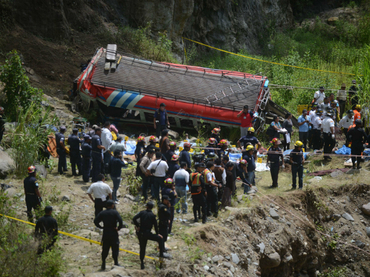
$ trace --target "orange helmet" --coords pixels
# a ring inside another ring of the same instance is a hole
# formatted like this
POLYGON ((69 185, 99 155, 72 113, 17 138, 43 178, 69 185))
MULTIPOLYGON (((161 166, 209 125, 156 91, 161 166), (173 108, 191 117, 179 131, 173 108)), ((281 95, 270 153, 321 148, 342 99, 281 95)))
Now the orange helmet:
POLYGON ((28 173, 30 174, 35 172, 36 171, 36 167, 32 165, 28 167, 28 173))
POLYGON ((150 135, 149 142, 156 142, 157 140, 157 139, 153 134, 151 137, 150 135))
POLYGON ((215 128, 211 131, 212 133, 213 134, 219 134, 220 132, 220 128, 215 128))
POLYGON ((226 139, 222 139, 219 144, 222 145, 228 145, 228 141, 226 139))
POLYGON ((191 146, 191 144, 187 142, 185 143, 184 144, 184 148, 190 148, 191 146))
POLYGON ((273 143, 278 142, 278 138, 273 138, 271 142, 269 143, 275 144, 273 143))
POLYGON ((171 147, 176 147, 176 142, 172 141, 171 141, 169 145, 171 147))
POLYGON ((208 143, 211 144, 215 144, 216 143, 216 139, 214 138, 209 138, 208 143))
POLYGON ((245 165, 246 166, 248 164, 246 160, 244 159, 243 158, 240 162, 241 165, 245 165))
POLYGON ((167 178, 164 182, 165 185, 173 185, 173 179, 171 178, 167 178))
POLYGON ((137 139, 138 143, 139 141, 143 141, 146 139, 142 136, 139 136, 137 139))
POLYGON ((171 157, 171 161, 178 161, 179 157, 179 156, 175 154, 171 157))

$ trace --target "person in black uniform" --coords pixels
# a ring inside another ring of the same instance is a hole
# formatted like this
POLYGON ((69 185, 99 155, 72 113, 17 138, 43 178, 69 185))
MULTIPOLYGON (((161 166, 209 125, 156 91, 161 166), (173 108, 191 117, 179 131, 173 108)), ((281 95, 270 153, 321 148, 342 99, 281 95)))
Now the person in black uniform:
POLYGON ((102 166, 101 168, 102 160, 102 150, 105 150, 105 148, 102 144, 100 136, 101 136, 101 128, 99 127, 95 129, 95 134, 92 138, 92 160, 93 164, 92 169, 92 181, 95 182, 97 181, 97 177, 101 172, 102 166))
POLYGON ((356 118, 355 123, 355 127, 351 128, 347 133, 347 140, 352 142, 351 145, 351 154, 353 155, 357 155, 359 156, 355 157, 350 158, 352 159, 353 169, 355 169, 355 163, 357 159, 357 169, 361 168, 360 164, 361 160, 361 154, 364 149, 363 145, 367 142, 367 137, 365 131, 361 128, 362 124, 361 120, 356 118))
POLYGON ((214 178, 213 170, 215 166, 213 162, 209 160, 206 164, 206 168, 203 172, 204 180, 206 184, 207 196, 207 216, 211 216, 211 211, 216 219, 218 216, 218 201, 217 188, 221 188, 222 186, 221 184, 217 184, 215 181, 215 176, 214 178))
POLYGON ((33 218, 32 209, 37 210, 40 206, 42 199, 39 190, 39 186, 36 179, 36 170, 35 166, 29 166, 28 169, 29 176, 24 179, 24 188, 26 203, 28 220, 33 223, 33 218))
POLYGON ((206 189, 206 185, 204 181, 203 172, 206 167, 203 163, 196 163, 195 166, 196 172, 195 172, 190 175, 191 191, 192 198, 193 202, 193 206, 194 222, 198 222, 198 214, 200 219, 201 217, 202 219, 202 223, 206 223, 207 219, 207 211, 206 198, 207 194, 206 189))
POLYGON ((72 175, 74 176, 78 176, 82 174, 81 165, 80 145, 81 141, 78 137, 78 129, 74 128, 72 132, 73 132, 68 138, 68 143, 70 146, 70 159, 72 170, 72 175), (76 166, 77 166, 79 175, 77 175, 76 170, 76 166))
POLYGON ((167 195, 163 195, 162 198, 162 202, 158 207, 159 228, 159 234, 162 235, 163 239, 163 246, 162 246, 165 252, 165 243, 167 240, 168 235, 169 231, 169 227, 171 219, 171 212, 170 208, 171 206, 170 199, 167 195))
POLYGON ((177 196, 176 189, 175 191, 174 183, 173 179, 169 178, 167 178, 164 182, 165 187, 162 190, 162 197, 165 195, 169 196, 170 206, 169 210, 170 208, 171 215, 168 232, 171 234, 173 220, 174 218, 174 209, 175 203, 177 196))
POLYGON ((91 137, 89 135, 85 135, 84 137, 84 141, 82 144, 82 158, 83 180, 84 182, 88 182, 90 178, 91 164, 92 150, 92 146, 90 145, 91 141, 91 137))
POLYGON ((294 148, 290 154, 290 162, 292 166, 292 189, 296 189, 296 179, 298 173, 299 186, 299 189, 303 189, 303 165, 305 161, 302 149, 303 145, 304 144, 300 141, 296 141, 294 145, 295 148, 294 148))
POLYGON ((171 159, 175 153, 175 151, 177 147, 176 142, 172 141, 171 141, 169 145, 170 149, 165 153, 164 157, 168 164, 169 162, 170 164, 171 159))
POLYGON ((65 142, 65 138, 64 134, 66 130, 66 128, 65 126, 61 126, 60 128, 60 132, 58 133, 56 133, 56 137, 57 153, 59 157, 58 164, 58 170, 59 174, 64 174, 64 171, 67 171, 66 153, 65 142))
POLYGON ((140 245, 140 253, 141 269, 145 268, 144 264, 144 260, 146 249, 147 241, 150 240, 158 242, 160 251, 160 257, 163 258, 163 251, 164 253, 163 244, 163 237, 159 234, 158 230, 158 226, 157 222, 156 217, 153 213, 152 210, 154 206, 153 202, 148 202, 146 206, 148 208, 134 216, 133 221, 135 225, 136 233, 138 237, 140 245), (150 233, 153 226, 155 230, 156 234, 150 233))
POLYGON ((268 155, 267 159, 267 163, 270 162, 270 171, 272 180, 272 184, 269 188, 277 188, 278 186, 278 177, 280 166, 280 157, 282 161, 282 165, 283 169, 285 167, 284 163, 284 159, 282 150, 279 146, 280 142, 276 137, 272 141, 273 145, 269 148, 267 155, 268 155))
POLYGON ((55 243, 58 235, 58 225, 56 220, 51 216, 53 208, 50 206, 46 206, 45 209, 45 215, 39 219, 37 220, 35 228, 35 237, 41 240, 42 239, 46 239, 45 243, 40 244, 38 251, 38 254, 42 254, 45 250, 49 250, 55 243))
POLYGON ((119 266, 118 260, 119 246, 119 238, 118 231, 124 227, 122 219, 120 215, 114 207, 115 207, 113 200, 108 200, 106 206, 107 209, 99 213, 96 217, 94 221, 95 226, 100 229, 103 229, 102 244, 102 264, 101 269, 105 270, 106 266, 105 262, 109 252, 109 249, 112 248, 112 256, 114 261, 114 265, 119 266), (99 225, 102 221, 104 226, 99 225))

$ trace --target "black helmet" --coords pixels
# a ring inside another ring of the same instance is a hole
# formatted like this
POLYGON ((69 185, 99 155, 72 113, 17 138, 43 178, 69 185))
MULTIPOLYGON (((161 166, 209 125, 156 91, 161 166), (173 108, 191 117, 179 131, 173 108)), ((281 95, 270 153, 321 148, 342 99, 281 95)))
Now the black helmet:
POLYGON ((356 127, 357 125, 361 125, 362 123, 360 119, 356 119, 355 122, 356 127))
POLYGON ((331 108, 327 109, 326 114, 326 115, 330 117, 333 116, 333 111, 331 108))
POLYGON ((210 152, 207 156, 207 158, 211 158, 212 159, 216 157, 214 156, 216 156, 214 152, 210 152))
POLYGON ((348 109, 347 114, 354 114, 353 110, 349 110, 348 109))

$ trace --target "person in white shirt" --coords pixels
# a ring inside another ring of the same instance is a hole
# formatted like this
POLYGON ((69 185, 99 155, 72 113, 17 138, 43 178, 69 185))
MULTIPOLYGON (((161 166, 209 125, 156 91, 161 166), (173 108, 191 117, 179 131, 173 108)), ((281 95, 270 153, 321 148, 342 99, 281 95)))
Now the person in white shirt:
POLYGON ((166 172, 167 172, 169 168, 167 162, 162 160, 162 156, 161 152, 156 152, 156 160, 152 162, 151 163, 147 169, 147 171, 146 175, 152 177, 152 197, 157 200, 158 204, 160 202, 160 198, 159 193, 160 189, 162 189, 164 185, 164 181, 166 176, 166 172))
MULTIPOLYGON (((180 167, 180 169, 176 171, 173 177, 173 179, 175 183, 175 189, 178 196, 176 199, 176 203, 181 202, 182 213, 185 214, 187 213, 187 207, 188 209, 187 200, 187 195, 186 186, 189 185, 189 174, 187 170, 187 163, 185 162, 181 162, 180 167)), ((178 212, 176 213, 180 213, 180 207, 179 205, 176 211, 178 212)))
POLYGON ((108 150, 111 145, 113 140, 111 132, 109 129, 110 125, 111 125, 109 121, 108 121, 104 123, 101 134, 101 140, 102 144, 105 148, 105 150, 103 150, 104 160, 104 167, 105 171, 103 172, 108 173, 107 168, 109 167, 109 163, 111 159, 111 155, 109 150, 108 152, 108 150))
POLYGON ((346 138, 346 142, 345 144, 348 148, 347 134, 348 130, 351 125, 353 125, 354 121, 354 114, 352 110, 348 110, 346 116, 343 117, 339 122, 338 127, 342 129, 341 130, 345 136, 346 138))
POLYGON ((92 184, 91 185, 87 191, 87 193, 92 201, 95 203, 95 217, 102 211, 105 206, 106 201, 108 196, 110 200, 111 198, 112 200, 112 191, 109 185, 105 183, 104 184, 105 178, 103 174, 99 174, 97 177, 97 182, 96 182, 92 184), (92 195, 93 193, 94 197, 93 199, 92 195))
POLYGON ((109 148, 108 147, 109 152, 113 152, 113 153, 117 150, 119 150, 123 156, 123 152, 127 150, 126 149, 124 143, 122 142, 123 140, 124 139, 120 136, 118 136, 117 140, 112 142, 112 143, 109 148))
POLYGON ((318 105, 321 105, 324 101, 325 95, 324 91, 324 87, 321 86, 318 91, 316 91, 314 95, 315 103, 316 101, 318 105))
MULTIPOLYGON (((326 115, 323 121, 322 120, 321 130, 323 134, 324 140, 324 154, 330 154, 335 144, 335 137, 334 128, 335 124, 333 118, 332 120, 333 113, 332 109, 328 109, 326 113, 326 115)), ((327 160, 331 160, 331 156, 324 155, 324 159, 327 160)))
MULTIPOLYGON (((317 102, 315 102, 312 104, 312 108, 309 112, 310 123, 311 127, 312 127, 313 123, 314 122, 316 117, 316 113, 318 106, 317 102)), ((311 148, 313 148, 313 143, 314 143, 313 139, 314 133, 313 128, 311 128, 309 131, 309 135, 308 140, 310 149, 311 148)))
POLYGON ((322 122, 321 117, 323 112, 321 108, 320 108, 316 111, 314 119, 312 121, 313 139, 312 137, 313 148, 314 150, 321 149, 322 145, 321 134, 321 126, 322 122))

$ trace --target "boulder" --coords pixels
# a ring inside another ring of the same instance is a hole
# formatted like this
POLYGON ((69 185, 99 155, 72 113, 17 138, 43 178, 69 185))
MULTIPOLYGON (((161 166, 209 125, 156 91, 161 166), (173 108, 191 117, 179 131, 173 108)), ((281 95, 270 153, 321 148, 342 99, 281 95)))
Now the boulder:
POLYGON ((274 252, 261 258, 260 263, 260 267, 263 268, 263 267, 270 268, 274 268, 279 266, 281 262, 281 260, 280 255, 276 252, 274 252))
POLYGON ((47 171, 44 165, 35 165, 37 174, 43 178, 46 178, 47 174, 47 171))
POLYGON ((335 171, 330 174, 332 178, 340 178, 344 173, 342 171, 338 170, 339 171, 335 171))
POLYGON ((344 213, 343 215, 342 213, 342 217, 349 221, 354 221, 353 217, 349 214, 348 213, 344 213))
POLYGON ((241 261, 240 260, 237 254, 233 253, 232 252, 231 256, 233 263, 237 264, 241 261))
POLYGON ((11 158, 7 152, 0 150, 0 178, 4 179, 7 176, 14 170, 15 170, 15 163, 13 159, 11 158))
POLYGON ((17 193, 15 188, 9 188, 5 190, 5 195, 6 193, 9 198, 10 198, 15 196, 16 194, 17 193))
POLYGON ((61 197, 61 201, 69 202, 70 201, 70 197, 67 195, 65 195, 61 197))
POLYGON ((370 216, 370 201, 369 203, 362 205, 361 209, 364 214, 370 216))
POLYGON ((275 210, 276 209, 270 208, 269 212, 271 217, 274 219, 279 219, 279 215, 278 214, 275 210))

